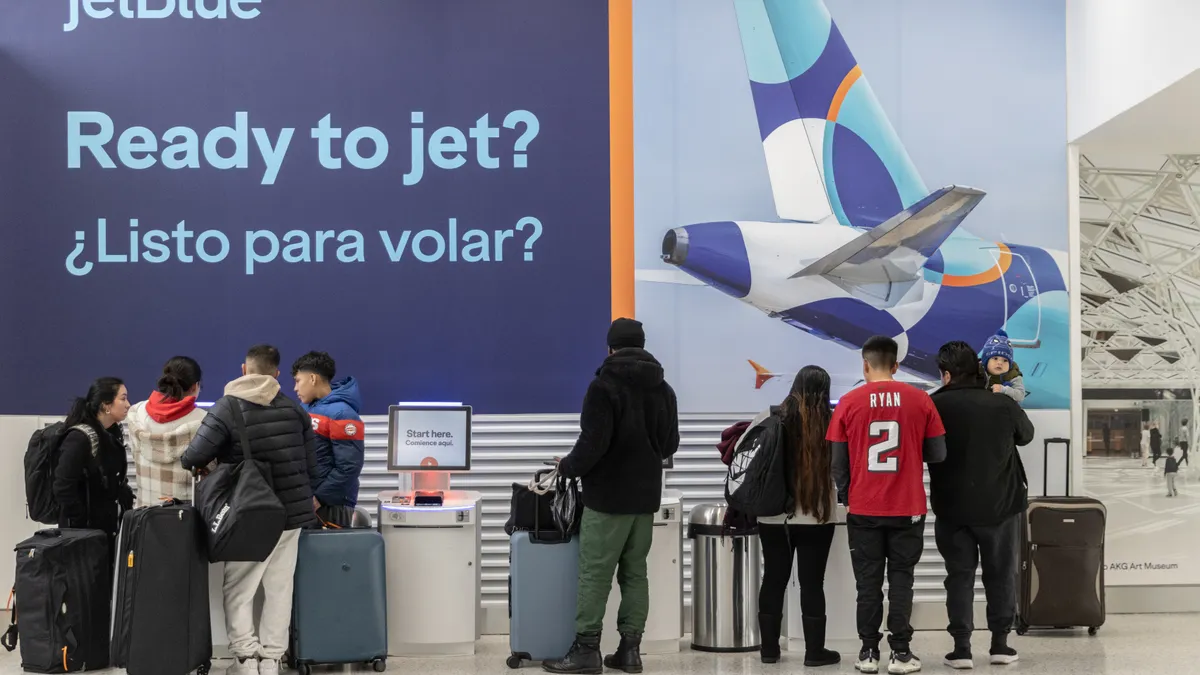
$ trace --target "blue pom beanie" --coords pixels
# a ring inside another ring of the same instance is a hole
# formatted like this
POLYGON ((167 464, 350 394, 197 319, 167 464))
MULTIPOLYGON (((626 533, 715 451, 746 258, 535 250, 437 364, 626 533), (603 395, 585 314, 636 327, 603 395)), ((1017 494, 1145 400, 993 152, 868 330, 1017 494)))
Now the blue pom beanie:
POLYGON ((989 360, 993 357, 998 356, 1005 358, 1011 364, 1013 361, 1013 351, 1007 334, 1004 330, 1000 330, 986 342, 981 353, 981 361, 986 365, 989 360))

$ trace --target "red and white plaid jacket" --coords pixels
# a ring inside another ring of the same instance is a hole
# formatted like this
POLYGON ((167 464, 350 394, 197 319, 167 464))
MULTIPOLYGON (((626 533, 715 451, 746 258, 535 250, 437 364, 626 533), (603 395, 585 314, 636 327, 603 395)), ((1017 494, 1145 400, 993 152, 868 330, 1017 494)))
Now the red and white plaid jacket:
POLYGON ((136 468, 137 500, 139 506, 153 505, 165 498, 192 500, 192 473, 182 468, 180 458, 199 429, 207 411, 197 408, 182 418, 165 423, 158 423, 150 417, 143 402, 133 405, 126 419, 126 437, 136 468))

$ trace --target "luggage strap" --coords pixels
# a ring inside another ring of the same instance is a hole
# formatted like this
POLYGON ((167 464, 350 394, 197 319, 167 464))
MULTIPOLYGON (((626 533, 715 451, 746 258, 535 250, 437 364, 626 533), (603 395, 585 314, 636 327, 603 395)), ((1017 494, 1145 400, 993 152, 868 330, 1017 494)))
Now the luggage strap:
POLYGON ((10 626, 0 638, 0 646, 2 646, 9 652, 14 651, 17 645, 18 639, 18 633, 17 616, 15 604, 15 586, 10 592, 8 603, 8 608, 10 611, 10 626))

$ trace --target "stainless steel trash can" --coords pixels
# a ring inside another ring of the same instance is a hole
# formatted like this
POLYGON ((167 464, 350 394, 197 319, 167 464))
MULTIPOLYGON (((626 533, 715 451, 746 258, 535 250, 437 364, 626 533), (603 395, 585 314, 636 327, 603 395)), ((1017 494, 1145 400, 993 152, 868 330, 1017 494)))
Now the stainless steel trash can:
POLYGON ((692 631, 691 648, 711 652, 744 652, 758 650, 761 642, 758 624, 758 594, 761 577, 760 543, 757 529, 725 531, 723 523, 726 508, 725 504, 703 504, 692 508, 689 520, 688 536, 692 541, 692 631))

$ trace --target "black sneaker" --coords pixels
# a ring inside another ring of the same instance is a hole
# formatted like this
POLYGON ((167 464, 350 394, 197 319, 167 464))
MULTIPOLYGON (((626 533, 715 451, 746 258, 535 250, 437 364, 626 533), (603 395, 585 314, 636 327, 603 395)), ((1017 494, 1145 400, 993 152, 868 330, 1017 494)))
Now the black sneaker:
POLYGON ((890 662, 888 666, 888 673, 895 675, 905 675, 917 672, 921 670, 921 662, 913 653, 907 652, 892 652, 890 662))
POLYGON ((878 673, 879 668, 880 654, 879 648, 864 647, 860 651, 858 660, 855 664, 855 668, 858 672, 865 673, 878 673))
POLYGON ((1006 645, 1002 646, 993 646, 990 651, 990 663, 994 665, 1008 665, 1017 662, 1019 658, 1017 651, 1009 646, 1006 645))
POLYGON ((1007 645, 1007 634, 999 633, 993 635, 992 643, 990 651, 990 663, 994 665, 1006 665, 1014 663, 1018 661, 1018 655, 1017 651, 1007 645))
POLYGON ((973 658, 969 644, 956 643, 955 650, 945 655, 943 663, 950 668, 960 670, 969 669, 973 669, 973 658))

